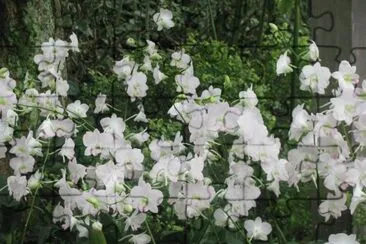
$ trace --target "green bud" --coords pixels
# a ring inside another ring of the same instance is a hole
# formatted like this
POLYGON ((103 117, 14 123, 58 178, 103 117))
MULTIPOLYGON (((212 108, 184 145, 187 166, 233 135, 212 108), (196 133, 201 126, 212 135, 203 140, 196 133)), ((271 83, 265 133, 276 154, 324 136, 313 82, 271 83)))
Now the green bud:
POLYGON ((35 180, 30 182, 29 181, 28 186, 30 190, 34 190, 41 186, 41 182, 40 184, 39 180, 35 180))
POLYGON ((100 231, 102 231, 102 224, 101 223, 97 221, 98 222, 94 222, 92 225, 93 230, 100 231))
POLYGON ((186 95, 184 94, 180 94, 177 96, 177 100, 179 101, 187 99, 186 95))
POLYGON ((128 214, 132 212, 133 211, 133 207, 129 204, 128 204, 124 206, 123 211, 124 213, 128 214))
POLYGON ((136 41, 132 38, 131 37, 126 40, 126 44, 132 47, 135 47, 136 45, 136 41))
POLYGON ((0 78, 2 79, 6 78, 6 77, 8 74, 8 69, 4 67, 0 69, 0 78))
POLYGON ((232 85, 230 78, 228 75, 225 75, 224 78, 224 87, 227 88, 231 87, 232 85))
POLYGON ((102 230, 102 225, 100 222, 96 222, 92 224, 92 227, 90 231, 89 232, 89 242, 87 243, 94 244, 107 244, 107 243, 106 239, 102 230))
POLYGON ((98 199, 94 197, 91 197, 87 199, 88 202, 93 205, 94 208, 98 209, 100 204, 98 199))
POLYGON ((119 183, 118 183, 116 184, 115 185, 115 192, 117 193, 121 193, 125 191, 125 188, 123 184, 119 183))
POLYGON ((273 23, 269 23, 270 28, 273 33, 278 31, 278 29, 277 25, 276 25, 273 23))

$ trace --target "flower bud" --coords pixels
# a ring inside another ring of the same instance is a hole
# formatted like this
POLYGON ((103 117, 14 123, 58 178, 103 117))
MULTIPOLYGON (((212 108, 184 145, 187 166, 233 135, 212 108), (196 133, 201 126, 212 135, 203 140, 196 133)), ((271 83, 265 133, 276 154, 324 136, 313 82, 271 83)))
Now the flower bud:
POLYGON ((2 79, 6 78, 9 74, 9 73, 8 69, 3 67, 3 68, 0 69, 0 78, 2 79))
POLYGON ((274 33, 278 31, 278 29, 277 25, 276 25, 273 23, 269 23, 269 25, 272 33, 273 32, 274 33))
POLYGON ((94 197, 90 197, 87 199, 87 203, 88 202, 93 205, 94 208, 98 209, 100 204, 98 199, 94 197))
POLYGON ((92 228, 97 231, 102 231, 102 229, 103 225, 98 221, 96 223, 95 221, 92 225, 92 228))
POLYGON ((309 47, 309 56, 310 60, 315 62, 316 61, 319 59, 319 50, 315 42, 313 40, 309 47))
POLYGON ((120 183, 116 183, 115 186, 115 192, 119 194, 125 191, 125 189, 124 185, 120 183))
POLYGON ((41 185, 40 181, 35 179, 36 180, 29 180, 28 182, 28 186, 30 190, 34 190, 41 186, 41 185))
POLYGON ((126 44, 132 47, 135 47, 136 45, 136 41, 132 38, 131 37, 126 40, 126 44))
POLYGON ((228 75, 225 75, 224 78, 224 87, 227 88, 231 87, 232 85, 230 78, 228 75))
POLYGON ((123 209, 123 212, 127 214, 130 214, 133 210, 133 209, 132 205, 128 204, 126 204, 123 209))

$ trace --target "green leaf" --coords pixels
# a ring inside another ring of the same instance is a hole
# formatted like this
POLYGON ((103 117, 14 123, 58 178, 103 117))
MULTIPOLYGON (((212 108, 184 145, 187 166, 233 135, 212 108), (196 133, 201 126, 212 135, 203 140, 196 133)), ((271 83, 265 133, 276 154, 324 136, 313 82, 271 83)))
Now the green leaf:
POLYGON ((68 95, 73 96, 78 96, 80 93, 80 89, 77 83, 72 81, 68 81, 69 88, 68 93, 68 95))
POLYGON ((50 232, 52 228, 51 226, 41 226, 39 227, 39 231, 38 242, 36 243, 40 244, 45 243, 48 238, 50 234, 50 232))
POLYGON ((77 24, 76 28, 81 31, 84 35, 89 36, 93 36, 93 34, 92 30, 89 25, 89 24, 86 20, 82 20, 78 23, 77 24))
POLYGON ((89 231, 89 244, 107 244, 106 239, 102 230, 97 230, 93 228, 92 227, 89 231))
POLYGON ((278 3, 278 7, 281 13, 286 14, 288 14, 294 5, 295 4, 295 0, 279 0, 278 3))
POLYGON ((243 238, 240 234, 239 231, 234 232, 228 231, 226 231, 225 234, 225 242, 228 243, 235 244, 239 244, 243 243, 243 238))

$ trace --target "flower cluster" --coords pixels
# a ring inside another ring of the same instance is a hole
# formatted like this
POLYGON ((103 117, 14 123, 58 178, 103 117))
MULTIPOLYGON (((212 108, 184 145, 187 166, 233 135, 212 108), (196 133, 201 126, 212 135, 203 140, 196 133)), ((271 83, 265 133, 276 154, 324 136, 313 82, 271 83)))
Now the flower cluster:
MULTIPOLYGON (((40 72, 37 82, 27 81, 18 96, 14 91, 16 84, 6 68, 0 69, 0 158, 11 156, 9 164, 15 173, 7 178, 8 193, 18 201, 25 200, 30 193, 34 196, 48 184, 58 192, 60 201, 53 209, 53 223, 60 223, 63 229, 76 230, 80 237, 88 237, 91 231, 102 231, 100 213, 106 213, 123 222, 125 232, 132 232, 124 237, 135 243, 149 243, 153 238, 148 223, 151 216, 171 208, 179 220, 193 219, 210 215, 217 226, 242 229, 247 241, 258 240, 267 241, 272 232, 271 219, 264 223, 261 217, 252 218, 252 213, 263 190, 273 192, 273 196, 281 196, 281 182, 299 188, 299 182, 323 182, 329 193, 319 207, 319 212, 325 219, 338 218, 347 207, 346 191, 353 186, 353 194, 349 208, 352 214, 359 203, 366 200, 365 159, 362 155, 366 139, 363 131, 366 126, 366 80, 360 87, 356 68, 342 60, 338 71, 331 74, 329 69, 320 65, 319 52, 315 43, 311 43, 308 57, 314 63, 303 67, 300 77, 301 89, 324 95, 332 77, 338 81, 339 88, 329 103, 329 109, 315 114, 307 113, 304 104, 296 106, 292 113, 293 119, 288 138, 297 142, 297 147, 290 150, 287 159, 280 157, 281 145, 280 140, 272 135, 267 128, 258 106, 258 99, 252 86, 240 92, 235 102, 226 101, 221 97, 222 89, 211 86, 200 92, 200 78, 195 74, 192 57, 182 49, 171 53, 170 66, 175 71, 174 80, 178 94, 168 112, 169 117, 180 122, 185 129, 183 133, 178 130, 172 140, 163 136, 156 138, 150 136, 147 129, 149 120, 144 111, 143 100, 148 95, 149 87, 172 80, 160 70, 163 60, 154 42, 147 40, 142 63, 127 55, 114 63, 113 72, 124 84, 126 93, 133 102, 137 102, 138 113, 127 119, 120 114, 119 110, 106 103, 108 97, 101 93, 97 96, 94 107, 79 100, 74 101, 66 100, 70 84, 62 78, 63 68, 70 51, 79 52, 77 36, 72 33, 70 42, 52 39, 42 44, 42 54, 36 55, 34 59, 40 72), (212 176, 206 169, 218 162, 227 164, 228 172, 223 172, 221 188, 215 187, 212 176), (31 115, 36 118, 26 135, 14 137, 14 131, 24 117, 31 115), (48 172, 49 155, 58 156, 64 167, 55 172, 48 172), (216 149, 224 136, 230 136, 230 142, 226 144, 227 156, 221 155, 216 149), (93 112, 101 118, 95 127, 88 123, 87 117, 93 112), (134 131, 131 126, 136 121, 147 126, 141 131, 134 131), (55 151, 51 152, 50 143, 57 140, 62 145, 55 151), (81 157, 76 146, 77 141, 82 143, 81 157), (89 158, 92 163, 86 165, 80 158, 89 158)), ((162 9, 152 17, 160 30, 174 27, 170 10, 162 9)), ((294 71, 286 51, 277 62, 277 74, 285 74, 294 71)), ((358 243, 354 235, 348 236, 343 233, 329 236, 329 243, 358 243)))

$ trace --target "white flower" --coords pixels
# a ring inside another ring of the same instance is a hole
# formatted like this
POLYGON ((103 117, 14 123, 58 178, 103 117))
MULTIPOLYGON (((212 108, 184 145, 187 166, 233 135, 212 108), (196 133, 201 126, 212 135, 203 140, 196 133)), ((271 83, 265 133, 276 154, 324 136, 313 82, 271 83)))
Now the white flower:
POLYGON ((360 184, 356 184, 356 185, 353 190, 352 198, 351 203, 349 209, 350 209, 350 213, 353 214, 355 210, 359 203, 364 202, 366 201, 366 195, 364 191, 361 189, 363 188, 360 184))
POLYGON ((65 158, 65 157, 70 160, 74 157, 75 152, 74 149, 75 145, 74 141, 70 138, 65 139, 65 142, 62 147, 59 153, 60 156, 62 156, 64 162, 65 158))
POLYGON ((252 239, 256 239, 264 241, 268 240, 267 234, 268 235, 271 233, 272 229, 271 225, 270 224, 266 222, 262 222, 262 218, 258 217, 254 220, 256 221, 250 220, 246 220, 244 224, 244 228, 246 229, 248 233, 248 237, 252 239))
POLYGON ((18 174, 15 176, 9 176, 7 179, 7 184, 9 192, 9 194, 13 196, 17 201, 20 201, 21 198, 29 193, 27 186, 27 180, 25 176, 21 176, 18 174))
POLYGON ((143 63, 144 62, 142 66, 141 65, 140 70, 145 71, 143 72, 153 71, 152 66, 152 65, 151 61, 150 56, 146 55, 144 57, 143 63))
POLYGON ((33 171, 33 168, 35 163, 35 159, 31 156, 26 156, 24 157, 16 157, 11 159, 9 164, 12 169, 14 170, 14 174, 25 174, 33 171))
POLYGON ((209 185, 206 185, 203 181, 199 181, 196 183, 182 183, 182 180, 177 182, 171 182, 169 186, 169 196, 171 197, 168 201, 169 203, 174 204, 174 208, 177 215, 179 219, 184 219, 197 217, 201 215, 204 210, 210 208, 210 202, 214 199, 215 195, 215 191, 213 187, 209 185))
POLYGON ((98 179, 99 180, 105 185, 108 192, 114 192, 118 189, 119 185, 124 183, 124 176, 125 172, 123 167, 119 165, 115 165, 113 161, 109 160, 106 164, 98 165, 96 168, 95 172, 98 179))
POLYGON ((65 206, 70 206, 68 207, 74 208, 79 204, 82 199, 81 197, 82 193, 81 191, 75 188, 70 187, 70 186, 66 180, 66 171, 65 169, 61 169, 62 174, 62 178, 57 182, 56 182, 54 186, 59 188, 59 194, 64 201, 65 206))
POLYGON ((176 75, 175 80, 178 86, 177 88, 177 92, 181 92, 183 89, 183 93, 188 94, 196 94, 196 88, 199 86, 200 82, 198 78, 192 75, 186 74, 188 75, 176 75))
POLYGON ((245 105, 246 106, 250 108, 256 107, 258 101, 257 97, 252 88, 252 85, 251 87, 246 90, 248 91, 241 91, 239 94, 239 98, 244 99, 245 105))
POLYGON ((142 171, 143 167, 142 163, 144 159, 144 155, 142 153, 141 149, 133 148, 135 149, 129 148, 121 148, 123 149, 118 149, 115 154, 115 158, 118 165, 124 166, 127 170, 131 170, 132 172, 137 171, 142 171))
POLYGON ((215 101, 218 101, 220 99, 221 93, 222 92, 220 88, 215 88, 212 86, 211 86, 206 90, 202 91, 201 96, 202 99, 208 98, 212 97, 210 98, 215 98, 215 101))
POLYGON ((108 105, 105 103, 106 101, 107 96, 105 94, 99 93, 99 94, 96 99, 95 102, 95 108, 94 113, 103 113, 109 111, 108 105))
POLYGON ((70 118, 79 118, 79 117, 83 118, 87 117, 87 114, 86 114, 89 107, 87 104, 81 104, 80 100, 76 100, 75 102, 68 105, 66 109, 68 114, 70 118))
POLYGON ((204 177, 202 173, 204 166, 204 162, 205 158, 196 156, 190 160, 185 162, 185 163, 187 166, 189 174, 192 178, 196 180, 201 181, 205 178, 204 177))
POLYGON ((0 109, 0 113, 6 114, 7 110, 13 108, 15 103, 17 103, 17 99, 16 95, 12 90, 8 88, 7 84, 1 82, 3 80, 0 80, 0 109))
POLYGON ((129 239, 129 243, 130 242, 134 244, 145 244, 150 243, 151 239, 151 237, 145 233, 141 233, 141 234, 131 236, 133 237, 129 239))
POLYGON ((44 93, 40 93, 39 95, 32 94, 32 96, 36 96, 38 106, 43 108, 45 109, 41 109, 41 111, 40 115, 44 117, 48 117, 48 116, 61 118, 64 116, 62 115, 64 111, 61 104, 59 100, 59 96, 58 95, 53 93, 52 94, 50 90, 48 90, 44 93))
POLYGON ((123 138, 123 133, 125 129, 125 123, 122 118, 117 117, 116 114, 111 114, 113 115, 109 118, 104 118, 100 120, 100 123, 103 128, 104 132, 110 133, 120 137, 121 138, 123 138))
POLYGON ((339 86, 342 90, 349 89, 353 90, 354 88, 354 84, 357 84, 359 81, 359 75, 355 73, 356 71, 356 66, 351 66, 349 62, 344 60, 339 64, 339 71, 332 73, 332 77, 338 80, 339 86))
POLYGON ((125 56, 122 60, 118 61, 116 61, 114 67, 113 66, 113 70, 118 76, 118 78, 124 79, 130 77, 134 68, 136 64, 134 61, 130 60, 130 58, 129 56, 125 56))
POLYGON ((330 216, 332 216, 335 218, 337 218, 341 216, 343 211, 347 209, 347 206, 345 205, 346 201, 346 195, 342 193, 336 194, 328 193, 327 196, 327 200, 324 200, 319 206, 319 214, 324 217, 325 217, 325 221, 329 221, 330 216))
POLYGON ((331 73, 327 67, 322 67, 319 62, 318 62, 313 65, 308 65, 304 66, 300 75, 301 86, 300 87, 301 90, 309 90, 313 92, 313 93, 324 94, 324 90, 328 87, 329 83, 329 78, 331 77, 331 73))
POLYGON ((280 56, 277 62, 276 67, 276 71, 277 75, 284 74, 286 74, 292 72, 293 70, 290 65, 291 61, 289 57, 287 55, 287 50, 284 54, 280 55, 280 56))
POLYGON ((87 174, 86 172, 86 168, 84 165, 76 163, 76 158, 73 158, 73 160, 70 160, 68 164, 68 168, 70 173, 70 177, 71 179, 75 184, 87 174))
POLYGON ((226 200, 235 208, 238 215, 246 216, 250 213, 248 211, 252 208, 256 206, 255 200, 259 197, 261 193, 259 188, 255 184, 254 180, 248 176, 242 184, 236 184, 235 177, 231 177, 226 179, 226 184, 227 182, 228 187, 224 196, 226 200))
POLYGON ((77 37, 75 33, 72 33, 69 38, 70 38, 71 42, 70 45, 72 49, 72 51, 78 52, 80 51, 78 47, 79 42, 78 41, 77 37))
POLYGON ((135 231, 140 228, 142 224, 145 220, 146 218, 146 214, 144 213, 138 213, 138 211, 134 211, 131 216, 127 217, 126 221, 125 222, 125 226, 124 231, 127 231, 131 226, 132 231, 135 231))
POLYGON ((154 160, 158 161, 160 158, 165 156, 172 155, 178 156, 185 148, 183 144, 182 145, 183 138, 180 134, 180 132, 177 132, 175 136, 174 142, 169 140, 159 140, 155 139, 149 144, 149 148, 151 152, 151 156, 154 160))
POLYGON ((12 109, 8 109, 6 114, 6 118, 5 120, 9 125, 13 127, 17 125, 19 118, 18 114, 13 110, 12 109))
POLYGON ((242 114, 238 119, 237 122, 240 128, 240 132, 245 141, 246 143, 255 139, 258 141, 259 139, 263 139, 268 136, 268 131, 264 124, 263 119, 261 115, 259 110, 256 108, 253 108, 249 109, 245 109, 242 114))
POLYGON ((60 95, 61 96, 66 97, 67 95, 67 93, 69 89, 69 85, 67 81, 62 79, 61 77, 57 77, 56 82, 56 93, 60 95))
POLYGON ((166 79, 167 77, 165 74, 160 71, 160 67, 158 63, 153 70, 153 76, 155 83, 155 84, 159 84, 162 80, 166 79))
POLYGON ((336 234, 331 234, 329 237, 328 242, 324 243, 327 244, 359 244, 358 240, 357 242, 356 239, 356 235, 354 234, 348 235, 343 233, 340 233, 336 234))
POLYGON ((275 180, 287 181, 289 177, 288 173, 286 169, 286 165, 288 162, 287 160, 283 159, 278 159, 280 160, 276 160, 266 161, 261 163, 261 166, 263 170, 267 175, 267 179, 268 181, 275 180))
POLYGON ((356 105, 357 101, 357 99, 354 95, 352 90, 351 89, 347 89, 342 92, 341 96, 333 98, 330 99, 331 103, 331 109, 333 117, 338 121, 345 121, 347 125, 351 124, 353 120, 353 117, 357 115, 356 105))
POLYGON ((93 132, 89 131, 84 134, 83 139, 83 143, 86 147, 85 151, 85 155, 87 156, 91 155, 96 156, 99 154, 110 150, 114 144, 113 138, 112 134, 108 133, 100 133, 96 128, 93 132))
POLYGON ((362 160, 360 159, 356 159, 354 163, 355 163, 355 167, 354 167, 359 173, 359 181, 362 185, 364 188, 366 185, 366 159, 363 158, 362 160))
POLYGON ((227 223, 228 217, 228 216, 223 209, 219 208, 220 209, 216 209, 214 213, 215 223, 215 225, 222 227, 225 227, 227 223))
POLYGON ((14 154, 18 157, 26 157, 31 155, 33 156, 35 155, 42 156, 42 146, 40 142, 34 138, 33 137, 33 131, 29 131, 27 138, 25 137, 24 136, 18 139, 15 139, 15 143, 13 147, 11 148, 10 153, 14 154))
POLYGON ((167 9, 160 8, 160 12, 153 15, 153 19, 154 21, 158 26, 158 31, 160 31, 165 28, 165 29, 169 29, 173 27, 174 27, 174 23, 172 20, 173 16, 171 11, 167 9))
POLYGON ((127 82, 128 86, 127 90, 127 94, 131 97, 131 101, 133 101, 137 98, 142 98, 146 96, 147 95, 146 92, 148 90, 148 86, 146 85, 147 79, 146 75, 144 73, 140 72, 135 72, 127 82))
POLYGON ((178 176, 180 171, 180 168, 181 164, 179 159, 171 155, 169 156, 160 158, 158 162, 155 164, 150 172, 150 177, 152 178, 153 182, 158 181, 167 182, 167 178, 168 179, 173 182, 175 182, 178 180, 178 176))
POLYGON ((75 136, 78 131, 74 123, 71 119, 65 119, 63 120, 51 120, 52 123, 54 127, 55 132, 58 137, 70 137, 74 134, 75 134, 75 136))
POLYGON ((54 137, 56 134, 56 130, 52 122, 48 117, 47 119, 42 122, 37 131, 38 136, 39 138, 43 138, 45 139, 54 137))
POLYGON ((148 45, 145 50, 148 54, 149 54, 150 58, 155 59, 161 59, 161 57, 158 53, 157 51, 158 51, 156 47, 156 44, 153 42, 149 40, 146 40, 146 41, 148 45))
POLYGON ((52 214, 53 216, 53 223, 61 222, 65 222, 64 223, 62 226, 63 229, 71 228, 73 227, 75 223, 72 223, 76 220, 77 221, 73 216, 72 210, 68 207, 65 207, 65 208, 58 203, 54 209, 52 214))
POLYGON ((5 143, 3 142, 10 141, 13 137, 13 135, 14 129, 9 126, 4 120, 3 122, 0 118, 0 143, 5 143))
POLYGON ((138 106, 139 112, 134 119, 135 122, 142 122, 147 123, 148 121, 148 120, 144 111, 144 108, 142 104, 139 104, 138 106))
POLYGON ((184 70, 188 68, 190 63, 191 63, 191 57, 187 54, 186 54, 184 49, 180 50, 182 51, 179 51, 172 53, 171 57, 172 59, 170 65, 184 70))
POLYGON ((40 187, 40 180, 43 176, 42 177, 41 171, 40 173, 38 169, 34 174, 32 174, 30 178, 29 177, 27 185, 29 189, 36 189, 39 185, 40 187))
POLYGON ((312 42, 309 46, 309 54, 308 52, 309 58, 310 60, 315 62, 316 61, 319 59, 319 50, 315 42, 313 40, 312 42))
POLYGON ((146 131, 146 128, 145 130, 141 132, 136 134, 132 137, 130 138, 136 140, 139 145, 141 145, 148 140, 150 136, 149 135, 146 131))
POLYGON ((289 133, 289 139, 300 140, 301 136, 310 131, 311 131, 312 127, 312 121, 310 116, 305 109, 303 109, 304 103, 300 105, 296 106, 292 112, 292 121, 289 133))
POLYGON ((139 180, 138 185, 132 188, 130 194, 130 201, 132 206, 142 212, 145 212, 150 211, 154 213, 158 213, 158 205, 162 204, 163 199, 163 195, 161 191, 160 190, 152 189, 150 184, 143 181, 142 176, 139 180))

